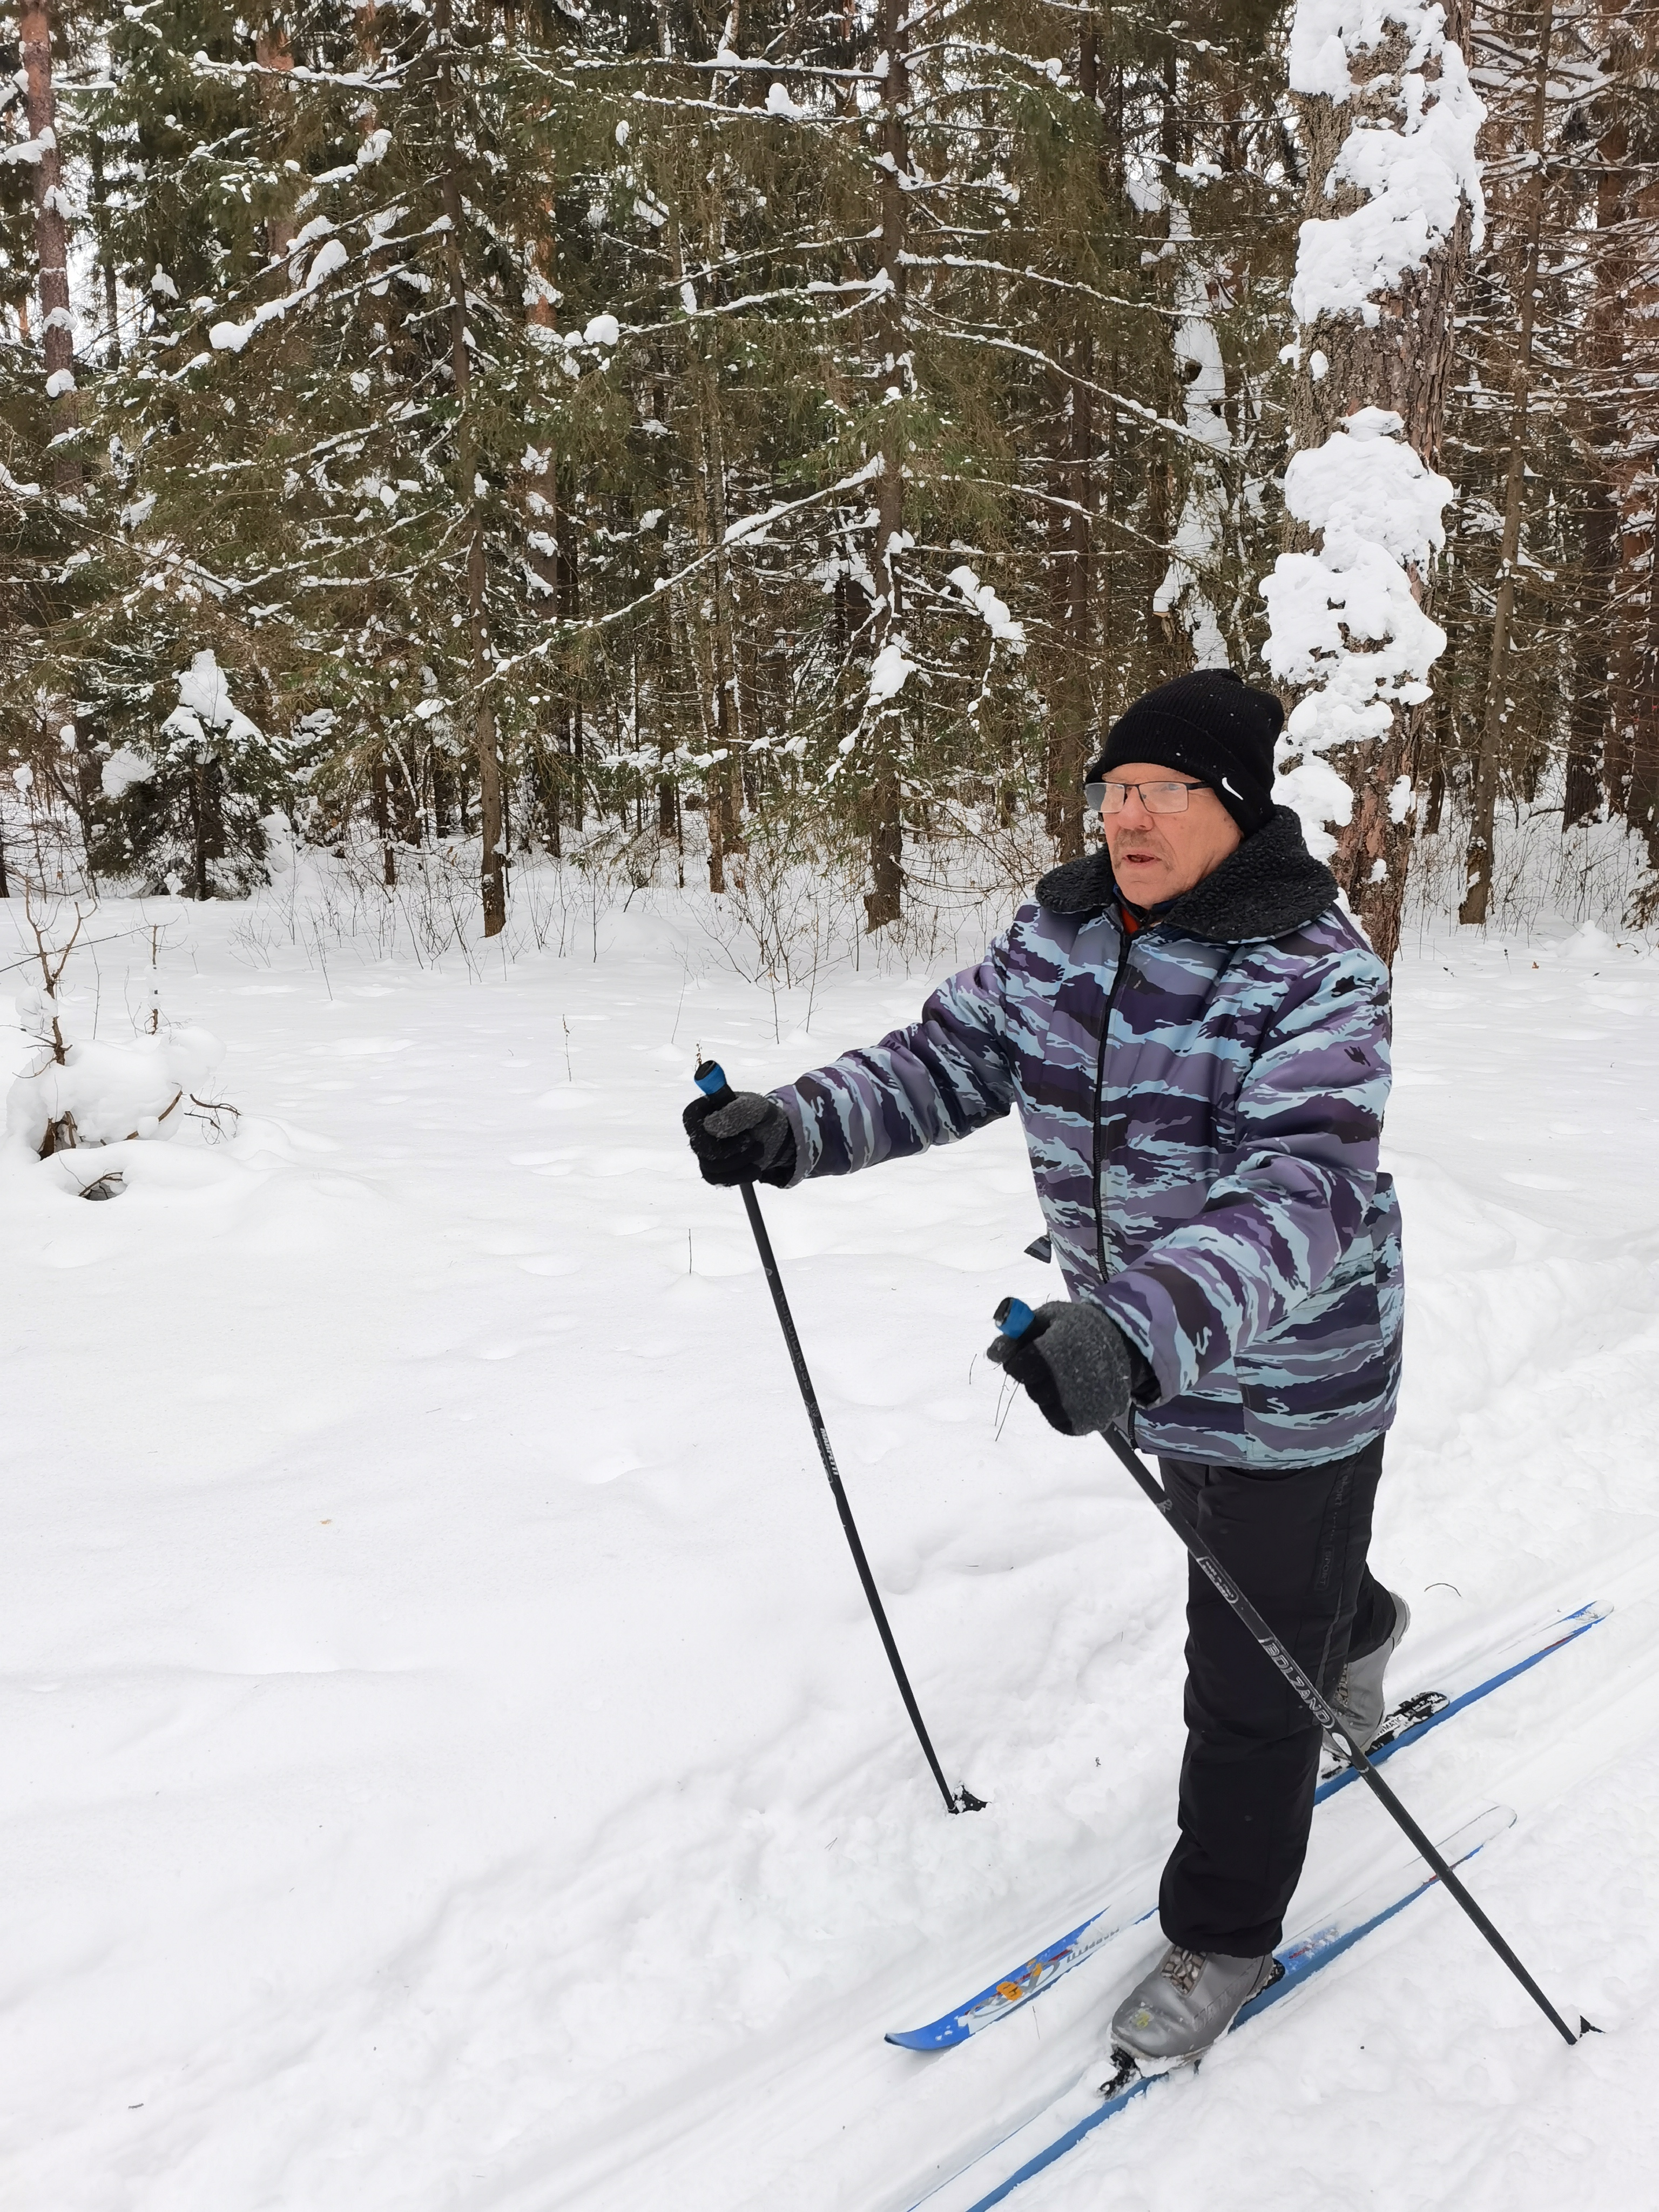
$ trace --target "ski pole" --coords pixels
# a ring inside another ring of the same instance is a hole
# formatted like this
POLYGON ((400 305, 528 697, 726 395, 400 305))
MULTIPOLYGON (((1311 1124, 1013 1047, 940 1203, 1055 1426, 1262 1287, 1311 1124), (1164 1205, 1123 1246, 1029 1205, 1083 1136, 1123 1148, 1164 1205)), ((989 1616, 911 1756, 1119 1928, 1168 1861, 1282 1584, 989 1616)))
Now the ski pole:
MULTIPOLYGON (((1124 1436, 1114 1429, 1104 1438, 1136 1483, 1186 1547, 1200 1569, 1301 1701, 1331 1736, 1341 1738, 1350 1759, 1382 1806, 1569 2045, 1578 2039, 1454 1871, 1381 1776, 1314 1683, 1204 1542, 1176 1516, 1171 1498, 1124 1436)), ((1023 1300, 1005 1298, 994 1316, 1004 1334, 1017 1339, 1028 1330, 1035 1316, 1023 1300)), ((1581 2033, 1590 2027, 1581 2018, 1581 2033)))
MULTIPOLYGON (((928 1735, 882 1604, 843 1487, 752 1182, 745 1181, 738 1187, 812 1431, 856 1569, 904 1705, 932 1773, 949 1812, 983 1809, 985 1804, 963 1785, 958 1795, 951 1791, 928 1735)), ((728 1104, 735 1097, 719 1064, 702 1060, 694 1073, 698 1089, 718 1105, 728 1104)))

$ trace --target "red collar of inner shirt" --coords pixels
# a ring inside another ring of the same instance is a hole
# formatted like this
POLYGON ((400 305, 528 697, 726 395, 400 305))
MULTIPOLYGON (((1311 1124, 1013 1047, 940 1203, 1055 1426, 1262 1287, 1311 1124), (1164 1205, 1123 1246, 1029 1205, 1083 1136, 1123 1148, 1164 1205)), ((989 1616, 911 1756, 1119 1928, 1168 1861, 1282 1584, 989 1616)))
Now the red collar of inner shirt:
POLYGON ((1146 908, 1136 908, 1125 899, 1121 890, 1115 884, 1114 890, 1122 926, 1127 936, 1133 938, 1143 929, 1162 918, 1176 902, 1173 898, 1146 908))

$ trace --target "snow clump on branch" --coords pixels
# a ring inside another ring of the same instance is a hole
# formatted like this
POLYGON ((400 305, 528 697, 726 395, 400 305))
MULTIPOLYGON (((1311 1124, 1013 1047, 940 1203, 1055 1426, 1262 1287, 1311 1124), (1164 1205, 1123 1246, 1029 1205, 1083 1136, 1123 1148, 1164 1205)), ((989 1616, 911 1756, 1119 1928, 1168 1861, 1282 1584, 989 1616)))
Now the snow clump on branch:
POLYGON ((867 706, 878 708, 898 695, 916 665, 907 657, 900 642, 896 639, 889 641, 877 655, 872 666, 867 706))
POLYGON ((1006 604, 988 584, 982 584, 972 568, 964 564, 950 572, 949 580, 955 584, 985 623, 994 641, 1016 655, 1024 654, 1026 640, 1023 624, 1012 616, 1006 604))

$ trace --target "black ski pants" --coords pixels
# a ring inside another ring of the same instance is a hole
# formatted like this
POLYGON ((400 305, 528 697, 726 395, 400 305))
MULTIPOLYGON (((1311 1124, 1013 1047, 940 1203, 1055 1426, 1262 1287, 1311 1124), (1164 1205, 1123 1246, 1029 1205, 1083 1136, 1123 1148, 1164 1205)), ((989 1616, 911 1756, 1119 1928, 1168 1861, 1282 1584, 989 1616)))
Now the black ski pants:
MULTIPOLYGON (((1160 1893, 1161 1926, 1170 1942, 1195 1951, 1249 1957, 1270 1951, 1282 1940, 1283 1917, 1301 1873, 1310 1826, 1321 1747, 1321 1729, 1194 1562, 1190 1563, 1185 1705, 1188 1739, 1179 1788, 1179 1839, 1164 1872, 1160 1893)), ((1248 1471, 1193 1461, 1163 1458, 1161 1472, 1176 1514, 1204 1540, 1307 1673, 1328 1694, 1334 1689, 1346 1659, 1378 1650, 1393 1631, 1394 1602, 1365 1564, 1384 1446, 1381 1437, 1342 1459, 1285 1469, 1248 1471)))

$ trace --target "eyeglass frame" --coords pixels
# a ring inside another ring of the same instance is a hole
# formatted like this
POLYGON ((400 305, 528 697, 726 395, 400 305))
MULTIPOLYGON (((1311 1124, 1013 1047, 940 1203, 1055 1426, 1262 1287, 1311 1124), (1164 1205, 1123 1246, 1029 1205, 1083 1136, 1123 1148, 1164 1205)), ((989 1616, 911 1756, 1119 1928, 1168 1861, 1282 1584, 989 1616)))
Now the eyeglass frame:
POLYGON ((1090 812, 1103 812, 1105 794, 1109 788, 1116 787, 1125 793, 1122 804, 1110 811, 1115 813, 1124 811, 1128 793, 1132 791, 1141 796, 1142 806, 1148 814, 1172 815, 1188 812, 1189 804, 1185 799, 1172 807, 1153 807, 1144 796, 1146 791, 1155 789, 1162 791, 1178 790, 1187 793, 1210 789, 1203 781, 1182 782, 1172 780, 1146 780, 1133 783, 1116 778, 1104 778, 1088 781, 1085 787, 1085 803, 1090 812))

